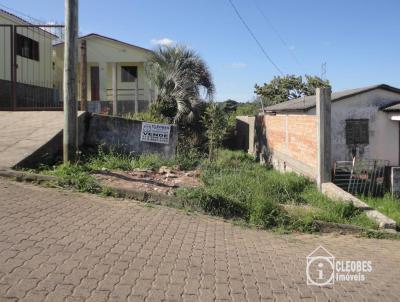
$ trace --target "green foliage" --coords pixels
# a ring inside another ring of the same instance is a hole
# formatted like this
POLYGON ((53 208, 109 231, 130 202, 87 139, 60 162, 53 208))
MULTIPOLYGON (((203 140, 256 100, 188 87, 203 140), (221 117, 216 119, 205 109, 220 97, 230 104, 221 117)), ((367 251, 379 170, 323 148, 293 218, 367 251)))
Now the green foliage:
POLYGON ((149 106, 148 110, 144 111, 145 112, 131 113, 125 114, 123 117, 128 119, 135 120, 151 122, 156 123, 170 123, 171 121, 168 117, 168 116, 160 106, 163 105, 160 103, 154 103, 149 106))
POLYGON ((101 187, 94 177, 90 176, 88 168, 84 165, 76 164, 69 164, 65 165, 64 164, 54 167, 54 169, 49 171, 45 171, 45 173, 59 177, 61 179, 58 185, 65 187, 73 187, 77 190, 81 192, 97 193, 101 193, 102 189, 101 187))
POLYGON ((195 113, 195 108, 198 104, 201 97, 201 91, 205 91, 205 96, 211 100, 215 89, 211 74, 205 61, 195 52, 182 45, 171 46, 161 47, 153 51, 153 55, 146 65, 146 70, 148 77, 152 83, 157 89, 157 98, 156 103, 161 104, 162 108, 167 109, 168 113, 164 112, 162 113, 168 117, 173 117, 175 122, 185 121, 189 121, 193 120, 195 113))
POLYGON ((240 103, 236 106, 235 110, 228 112, 229 116, 228 117, 228 127, 234 130, 236 126, 236 117, 239 116, 253 116, 257 115, 258 112, 260 108, 261 108, 259 103, 257 102, 249 102, 247 103, 240 103))
POLYGON ((369 205, 384 214, 396 221, 396 222, 400 227, 400 199, 393 197, 389 192, 382 197, 362 196, 358 196, 369 205))
POLYGON ((313 76, 305 75, 304 77, 292 75, 288 75, 283 77, 279 76, 273 78, 269 83, 265 83, 261 86, 255 84, 255 93, 260 96, 264 98, 264 105, 268 106, 271 105, 298 98, 303 96, 314 95, 316 88, 327 87, 331 86, 328 80, 323 80, 317 76, 313 76))
POLYGON ((205 157, 204 153, 203 153, 198 150, 194 148, 188 147, 184 147, 186 146, 182 145, 178 147, 177 154, 176 154, 173 160, 174 164, 179 166, 181 170, 192 170, 197 168, 202 162, 205 157))
POLYGON ((183 170, 191 170, 199 166, 205 156, 195 149, 189 148, 181 148, 177 150, 177 154, 171 159, 167 159, 157 154, 144 154, 140 155, 130 154, 125 154, 112 149, 107 151, 102 147, 100 147, 97 153, 88 157, 85 162, 81 163, 82 167, 88 172, 97 171, 105 168, 109 170, 115 170, 130 171, 134 169, 157 169, 163 166, 178 166, 183 170))
POLYGON ((216 161, 211 162, 207 161, 202 166, 202 174, 201 178, 204 186, 193 190, 182 190, 178 193, 185 199, 187 203, 203 210, 211 214, 226 217, 240 218, 249 223, 266 228, 280 228, 310 232, 315 230, 312 222, 317 219, 330 222, 354 224, 369 228, 376 228, 376 225, 372 222, 362 213, 352 205, 331 200, 317 191, 314 184, 305 178, 291 173, 283 174, 256 163, 247 153, 221 150, 216 161))
POLYGON ((205 112, 203 119, 206 126, 206 135, 208 139, 209 157, 210 160, 214 160, 216 155, 216 151, 221 145, 225 135, 227 126, 227 117, 221 106, 216 103, 210 103, 205 112))

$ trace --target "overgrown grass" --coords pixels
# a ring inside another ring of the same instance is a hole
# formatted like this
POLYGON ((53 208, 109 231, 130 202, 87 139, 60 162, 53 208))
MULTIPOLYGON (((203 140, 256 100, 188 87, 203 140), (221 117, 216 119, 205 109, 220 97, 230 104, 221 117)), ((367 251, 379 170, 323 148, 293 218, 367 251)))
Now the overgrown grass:
POLYGON ((380 212, 386 215, 396 221, 397 224, 400 225, 400 199, 393 197, 389 192, 382 197, 381 198, 373 197, 359 197, 365 202, 372 207, 376 209, 380 212))
POLYGON ((320 220, 337 223, 355 224, 367 228, 373 228, 377 226, 352 205, 331 200, 317 191, 314 184, 305 178, 292 173, 283 174, 258 164, 249 156, 242 152, 225 151, 220 151, 218 161, 205 163, 202 167, 202 180, 205 186, 189 190, 180 190, 179 195, 183 197, 187 203, 211 214, 231 218, 243 218, 246 222, 266 228, 284 227, 285 229, 305 231, 313 231, 313 220, 320 220))
POLYGON ((357 225, 369 229, 373 229, 377 227, 366 215, 352 205, 331 200, 317 191, 315 185, 307 179, 292 173, 283 174, 257 163, 246 153, 223 150, 219 152, 217 160, 210 162, 195 151, 180 152, 174 159, 164 159, 156 155, 125 155, 114 151, 106 152, 101 148, 97 154, 88 156, 80 164, 55 166, 51 168, 42 169, 42 173, 58 176, 61 180, 59 186, 72 187, 79 191, 112 195, 112 192, 102 187, 91 174, 96 171, 104 169, 129 171, 135 169, 157 169, 162 166, 171 166, 178 165, 183 169, 191 169, 200 166, 201 170, 201 179, 203 184, 200 188, 178 190, 177 194, 183 199, 187 208, 200 210, 209 214, 234 219, 244 225, 253 225, 265 228, 279 229, 285 231, 293 231, 314 232, 313 220, 357 225))
POLYGON ((106 152, 103 148, 100 148, 97 154, 89 156, 82 164, 86 166, 90 170, 99 170, 104 168, 114 170, 130 171, 134 169, 158 169, 162 166, 179 166, 180 169, 187 170, 195 169, 201 162, 202 158, 200 154, 195 150, 191 150, 184 152, 178 152, 173 158, 169 159, 164 158, 156 154, 145 154, 141 155, 129 154, 125 154, 112 150, 106 152))
POLYGON ((86 155, 79 163, 66 165, 62 164, 51 167, 47 166, 40 166, 35 172, 56 176, 61 178, 57 185, 63 187, 71 187, 81 192, 97 193, 108 195, 113 195, 107 188, 102 187, 96 179, 91 174, 97 171, 106 169, 110 170, 131 171, 135 169, 158 169, 162 166, 166 166, 170 167, 177 166, 183 170, 188 170, 195 169, 200 163, 202 158, 194 149, 185 153, 181 152, 171 159, 166 159, 156 154, 145 154, 141 155, 129 154, 125 154, 112 150, 106 151, 101 147, 96 154, 86 155))

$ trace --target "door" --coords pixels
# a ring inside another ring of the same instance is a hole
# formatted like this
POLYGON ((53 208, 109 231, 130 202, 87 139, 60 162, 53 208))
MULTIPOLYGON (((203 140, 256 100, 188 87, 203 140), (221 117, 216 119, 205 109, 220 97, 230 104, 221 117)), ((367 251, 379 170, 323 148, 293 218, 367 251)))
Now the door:
POLYGON ((97 101, 100 99, 99 94, 99 67, 97 66, 91 66, 90 72, 91 78, 91 100, 93 101, 97 101))

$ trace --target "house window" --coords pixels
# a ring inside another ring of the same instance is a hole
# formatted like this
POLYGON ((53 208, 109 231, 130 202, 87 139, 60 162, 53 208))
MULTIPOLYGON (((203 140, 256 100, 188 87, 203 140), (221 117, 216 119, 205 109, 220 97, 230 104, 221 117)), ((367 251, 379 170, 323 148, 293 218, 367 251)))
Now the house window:
POLYGON ((137 76, 137 67, 135 66, 121 66, 121 81, 124 82, 133 82, 136 80, 137 76))
POLYGON ((348 145, 365 144, 369 144, 369 132, 368 119, 353 119, 349 120, 346 120, 346 144, 348 145))
POLYGON ((17 55, 30 59, 34 60, 39 61, 39 42, 27 37, 20 34, 16 34, 16 51, 17 55))

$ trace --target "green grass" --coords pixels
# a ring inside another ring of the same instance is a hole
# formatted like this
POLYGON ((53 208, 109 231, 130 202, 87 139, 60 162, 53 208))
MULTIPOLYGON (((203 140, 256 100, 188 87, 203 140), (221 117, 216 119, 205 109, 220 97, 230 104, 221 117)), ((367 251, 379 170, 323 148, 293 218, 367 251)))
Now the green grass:
POLYGON ((183 170, 188 170, 195 169, 200 163, 202 159, 199 153, 195 150, 191 150, 183 152, 178 152, 173 159, 167 159, 155 154, 145 154, 141 155, 125 154, 112 150, 107 152, 102 148, 100 148, 97 154, 89 156, 82 164, 86 166, 91 171, 104 169, 115 170, 130 171, 134 169, 158 169, 162 166, 169 166, 167 167, 178 166, 183 170))
POLYGON ((397 224, 400 225, 400 199, 392 197, 392 196, 389 192, 382 197, 379 198, 375 197, 359 197, 365 202, 372 207, 396 221, 397 224))
POLYGON ((71 187, 79 191, 107 195, 113 195, 112 191, 101 186, 92 175, 93 172, 104 169, 129 171, 137 168, 150 169, 157 169, 162 166, 171 166, 178 165, 183 169, 192 169, 200 166, 202 186, 194 189, 179 189, 176 194, 182 198, 185 208, 197 210, 213 215, 231 219, 239 224, 279 230, 283 232, 295 230, 305 232, 315 231, 313 221, 318 220, 336 223, 353 224, 369 229, 374 229, 378 226, 352 205, 332 200, 318 192, 314 183, 305 178, 292 173, 283 174, 258 163, 245 153, 223 150, 219 152, 217 160, 210 162, 202 157, 197 151, 180 152, 174 159, 164 159, 156 155, 125 155, 114 151, 106 152, 101 148, 97 154, 88 156, 81 163, 70 165, 60 165, 52 167, 41 167, 41 173, 57 176, 61 179, 58 185, 64 187, 71 187))
POLYGON ((183 189, 177 192, 190 205, 201 209, 210 214, 230 218, 240 218, 249 223, 265 228, 282 228, 303 231, 313 231, 313 220, 320 220, 337 223, 353 224, 368 228, 376 228, 376 224, 367 218, 365 214, 350 204, 334 201, 319 193, 313 183, 305 178, 292 173, 283 174, 258 164, 249 156, 242 152, 224 151, 220 152, 218 160, 214 162, 205 162, 202 167, 202 181, 204 186, 192 190, 183 189))
POLYGON ((141 155, 125 154, 112 150, 106 152, 101 146, 97 153, 84 156, 82 160, 76 164, 70 164, 66 165, 62 164, 53 166, 41 166, 33 172, 56 176, 61 179, 56 185, 62 187, 69 187, 81 192, 86 192, 107 195, 113 195, 110 189, 103 187, 91 174, 97 171, 106 169, 110 170, 131 171, 135 169, 158 169, 162 166, 169 166, 167 167, 178 166, 183 170, 188 170, 196 168, 200 163, 202 159, 194 149, 185 153, 181 152, 171 159, 167 159, 155 154, 145 154, 141 155))

